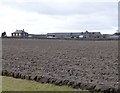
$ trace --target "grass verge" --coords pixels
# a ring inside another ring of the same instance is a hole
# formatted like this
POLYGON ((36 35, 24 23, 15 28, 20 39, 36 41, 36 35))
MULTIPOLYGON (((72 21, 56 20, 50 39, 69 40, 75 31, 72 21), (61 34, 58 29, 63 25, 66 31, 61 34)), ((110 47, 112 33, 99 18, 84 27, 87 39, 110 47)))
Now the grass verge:
MULTIPOLYGON (((81 90, 74 89, 70 87, 66 86, 58 86, 51 84, 43 84, 33 81, 25 80, 17 79, 10 77, 2 77, 2 91, 79 91, 81 90)), ((84 92, 79 92, 82 93, 88 93, 88 91, 82 91, 84 92)))

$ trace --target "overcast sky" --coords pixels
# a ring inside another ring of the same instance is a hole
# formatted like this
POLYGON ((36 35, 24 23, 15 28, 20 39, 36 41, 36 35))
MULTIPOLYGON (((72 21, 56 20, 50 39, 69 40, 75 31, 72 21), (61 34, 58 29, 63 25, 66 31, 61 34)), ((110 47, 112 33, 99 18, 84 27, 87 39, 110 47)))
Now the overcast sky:
POLYGON ((116 32, 118 24, 118 0, 0 0, 0 32, 6 31, 7 33, 7 35, 9 35, 17 29, 25 29, 25 31, 31 34, 43 34, 51 32, 80 32, 88 30, 89 31, 99 31, 102 33, 110 33, 112 34, 116 32))

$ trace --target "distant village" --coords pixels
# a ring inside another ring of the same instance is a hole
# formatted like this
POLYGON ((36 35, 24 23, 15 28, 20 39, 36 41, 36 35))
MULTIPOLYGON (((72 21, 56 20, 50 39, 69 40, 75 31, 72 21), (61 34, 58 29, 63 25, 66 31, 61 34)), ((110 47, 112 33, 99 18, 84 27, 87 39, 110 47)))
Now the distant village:
MULTIPOLYGON (((79 32, 75 33, 75 32, 70 33, 72 32, 68 33, 54 33, 40 34, 30 34, 23 29, 24 30, 16 30, 15 32, 11 33, 11 36, 9 37, 14 38, 58 38, 63 39, 61 38, 66 39, 74 38, 79 39, 118 39, 120 35, 120 33, 108 34, 101 34, 101 32, 91 32, 87 31, 83 32, 79 32)), ((7 37, 6 32, 3 32, 1 36, 2 37, 7 37)))

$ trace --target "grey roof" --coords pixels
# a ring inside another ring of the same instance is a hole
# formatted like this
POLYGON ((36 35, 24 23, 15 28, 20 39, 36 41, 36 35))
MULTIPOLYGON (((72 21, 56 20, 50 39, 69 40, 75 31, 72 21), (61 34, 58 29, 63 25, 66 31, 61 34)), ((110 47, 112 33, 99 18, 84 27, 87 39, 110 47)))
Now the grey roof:
POLYGON ((30 34, 28 35, 35 36, 48 36, 45 34, 30 34))
POLYGON ((19 34, 24 33, 28 33, 23 30, 17 30, 14 32, 12 33, 21 33, 19 34))

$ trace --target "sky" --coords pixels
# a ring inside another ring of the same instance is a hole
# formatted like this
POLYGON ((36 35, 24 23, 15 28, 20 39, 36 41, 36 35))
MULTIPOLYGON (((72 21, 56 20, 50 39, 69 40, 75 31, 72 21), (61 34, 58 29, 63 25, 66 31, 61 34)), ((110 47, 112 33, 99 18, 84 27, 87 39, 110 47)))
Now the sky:
POLYGON ((83 32, 87 30, 87 31, 94 32, 100 32, 103 34, 112 34, 116 32, 118 28, 118 0, 0 0, 0 33, 1 33, 5 31, 6 32, 8 36, 10 36, 12 32, 16 31, 16 29, 21 30, 23 29, 30 34, 43 34, 55 32, 83 32))

